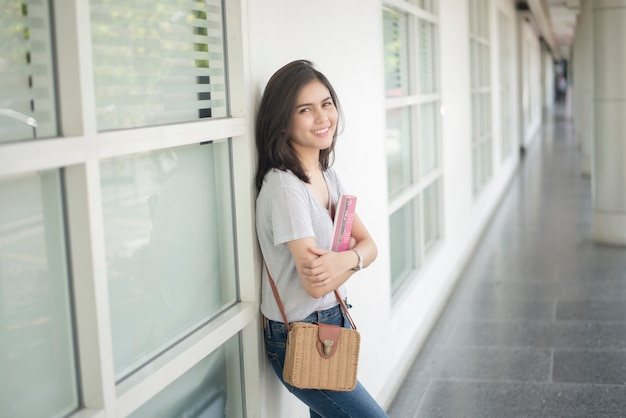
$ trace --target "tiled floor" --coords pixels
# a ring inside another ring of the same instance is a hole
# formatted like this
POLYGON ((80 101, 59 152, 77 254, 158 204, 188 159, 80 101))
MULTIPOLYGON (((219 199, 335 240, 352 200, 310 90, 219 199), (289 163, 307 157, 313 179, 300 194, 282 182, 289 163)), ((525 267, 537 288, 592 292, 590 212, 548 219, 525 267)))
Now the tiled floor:
POLYGON ((459 281, 455 292, 389 410, 390 418, 435 417, 455 418, 460 417, 626 417, 626 248, 598 245, 591 241, 591 180, 582 176, 571 121, 564 119, 557 110, 543 129, 543 137, 532 146, 521 163, 517 174, 470 264, 459 281))

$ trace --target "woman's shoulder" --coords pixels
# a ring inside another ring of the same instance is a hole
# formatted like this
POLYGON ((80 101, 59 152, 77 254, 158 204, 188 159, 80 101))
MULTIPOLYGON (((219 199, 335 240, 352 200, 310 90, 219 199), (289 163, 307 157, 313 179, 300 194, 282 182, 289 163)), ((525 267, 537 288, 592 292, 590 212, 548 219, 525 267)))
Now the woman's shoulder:
POLYGON ((264 181, 264 186, 266 183, 271 186, 300 186, 301 180, 294 174, 288 170, 282 170, 274 168, 268 171, 265 176, 264 181))
POLYGON ((290 193, 296 192, 297 193, 306 193, 306 188, 303 182, 294 174, 291 171, 287 170, 272 169, 265 175, 263 184, 261 188, 260 194, 264 194, 268 197, 275 195, 280 190, 286 191, 290 189, 290 193))

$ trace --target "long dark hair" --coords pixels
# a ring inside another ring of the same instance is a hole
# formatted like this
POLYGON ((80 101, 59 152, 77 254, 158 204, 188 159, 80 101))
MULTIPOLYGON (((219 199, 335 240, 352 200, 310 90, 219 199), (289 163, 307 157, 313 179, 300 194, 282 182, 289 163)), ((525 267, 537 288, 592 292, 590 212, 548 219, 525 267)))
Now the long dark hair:
POLYGON ((330 148, 319 151, 319 162, 323 171, 327 170, 333 163, 336 140, 343 118, 337 95, 329 81, 322 73, 315 69, 310 61, 304 60, 296 60, 282 67, 270 78, 263 94, 256 118, 256 136, 257 158, 256 187, 258 192, 261 188, 265 174, 272 169, 289 170, 304 182, 310 182, 293 147, 288 133, 291 131, 295 109, 297 96, 303 86, 316 79, 320 81, 329 91, 338 113, 338 125, 335 130, 330 148))

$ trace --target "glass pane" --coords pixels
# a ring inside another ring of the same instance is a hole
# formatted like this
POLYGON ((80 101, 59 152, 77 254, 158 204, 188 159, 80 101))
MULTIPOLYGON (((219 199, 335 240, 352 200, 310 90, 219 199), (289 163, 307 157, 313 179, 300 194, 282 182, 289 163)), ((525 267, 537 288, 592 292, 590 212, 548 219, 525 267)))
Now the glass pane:
POLYGON ((483 43, 479 44, 480 49, 479 60, 480 60, 479 64, 480 68, 480 86, 489 88, 489 74, 490 68, 488 60, 489 56, 488 46, 483 43))
POLYGON ((489 93, 485 94, 486 99, 485 118, 485 129, 487 134, 491 137, 492 129, 492 121, 491 116, 492 114, 491 109, 492 105, 491 100, 491 95, 492 94, 489 93))
POLYGON ((431 13, 436 14, 437 12, 437 6, 438 0, 419 0, 419 7, 431 13))
POLYGON ((54 68, 52 62, 52 37, 50 27, 49 1, 26 1, 0 0, 0 7, 0 76, 0 142, 4 142, 56 136, 58 132, 56 120, 56 103, 54 83, 54 68))
POLYGON ((13 418, 30 417, 51 417, 64 416, 77 409, 79 404, 74 350, 68 270, 66 262, 66 248, 60 175, 58 170, 53 170, 0 181, 0 301, 0 416, 13 418))
POLYGON ((438 167, 438 132, 437 128, 438 124, 437 102, 432 103, 427 103, 420 106, 420 162, 421 174, 423 175, 438 167))
POLYGON ((385 148, 386 146, 388 177, 388 195, 390 198, 411 185, 411 179, 412 175, 411 166, 411 157, 412 153, 411 138, 411 131, 410 108, 400 108, 387 111, 386 123, 387 123, 385 148))
POLYGON ((488 178, 489 164, 488 160, 489 156, 487 155, 488 149, 488 142, 481 142, 480 147, 480 174, 481 184, 485 184, 488 178))
POLYGON ((502 146, 502 160, 506 159, 510 154, 513 148, 513 134, 511 126, 512 126, 510 113, 510 99, 508 89, 502 91, 501 96, 501 101, 502 105, 501 112, 501 130, 502 146))
POLYGON ((409 72, 408 59, 407 20, 406 15, 392 9, 384 8, 383 13, 384 56, 386 97, 397 97, 409 94, 409 83, 408 76, 409 72))
POLYGON ((94 71, 98 129, 102 131, 125 128, 190 121, 202 118, 227 116, 225 56, 221 0, 158 0, 147 3, 141 0, 91 0, 91 11, 94 71))
POLYGON ((419 7, 420 8, 432 13, 436 13, 437 4, 438 0, 406 0, 404 1, 408 3, 419 7))
POLYGON ((117 379, 121 378, 139 367, 236 301, 236 282, 230 172, 229 142, 214 143, 108 160, 101 164, 102 193, 115 368, 117 379))
POLYGON ((488 0, 478 0, 478 6, 479 6, 477 14, 479 19, 478 24, 478 31, 481 37, 488 38, 489 30, 489 20, 488 15, 489 9, 488 0))
POLYGON ((488 46, 481 42, 480 47, 480 65, 481 71, 480 69, 481 79, 481 87, 489 87, 488 83, 490 67, 488 59, 489 57, 488 50, 488 46))
POLYGON ((479 145, 474 144, 472 148, 472 169, 473 191, 476 195, 481 188, 480 173, 479 145))
POLYGON ((221 347, 179 378, 130 416, 132 418, 159 418, 180 417, 221 418, 239 418, 244 416, 243 409, 243 396, 241 374, 240 348, 238 335, 235 335, 221 347))
POLYGON ((395 291, 416 267, 416 238, 414 234, 415 229, 414 203, 411 201, 390 216, 390 248, 391 280, 392 290, 395 291))
POLYGON ((479 140, 482 141, 486 133, 486 94, 481 92, 478 96, 479 103, 478 110, 479 135, 479 140))
POLYGON ((419 20, 419 49, 420 93, 430 93, 435 92, 436 88, 435 73, 436 75, 435 66, 436 58, 435 53, 436 49, 435 42, 435 26, 427 21, 419 20))
POLYGON ((491 178, 492 172, 492 154, 491 137, 489 137, 482 146, 484 146, 485 160, 484 162, 485 166, 485 172, 484 179, 485 183, 491 178))
POLYGON ((423 215, 424 213, 423 222, 424 222, 423 229, 424 248, 426 253, 430 249, 440 236, 439 227, 439 182, 435 182, 427 187, 424 191, 423 196, 423 215))
POLYGON ((478 72, 476 68, 476 41, 470 38, 470 70, 471 88, 475 88, 478 84, 477 77, 478 72))
POLYGON ((471 113, 472 127, 472 143, 474 144, 478 142, 480 137, 479 132, 479 122, 478 118, 479 116, 479 93, 472 93, 471 101, 472 103, 471 113))
POLYGON ((513 148, 512 139, 513 139, 511 119, 511 101, 510 96, 511 84, 510 80, 511 56, 510 46, 511 38, 511 30, 508 17, 500 10, 498 13, 499 24, 500 50, 500 95, 501 107, 500 111, 501 117, 501 145, 502 151, 501 156, 502 160, 506 159, 510 154, 513 148))

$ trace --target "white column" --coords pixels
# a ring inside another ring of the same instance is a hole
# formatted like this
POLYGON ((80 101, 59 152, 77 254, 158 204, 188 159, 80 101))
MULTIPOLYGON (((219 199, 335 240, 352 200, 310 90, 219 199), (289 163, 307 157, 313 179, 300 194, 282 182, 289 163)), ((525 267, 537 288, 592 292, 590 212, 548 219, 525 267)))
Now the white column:
POLYGON ((626 49, 626 0, 596 0, 592 2, 593 18, 594 76, 594 138, 592 182, 593 188, 593 237, 595 241, 609 244, 626 245, 626 49))
POLYGON ((577 145, 580 147, 580 140, 581 136, 580 132, 582 117, 582 113, 581 109, 582 105, 582 83, 581 79, 583 75, 582 52, 581 12, 579 13, 576 22, 572 48, 570 56, 568 76, 572 87, 570 91, 572 95, 569 98, 572 106, 573 116, 573 128, 577 145))
POLYGON ((579 85, 578 91, 580 95, 577 100, 577 121, 578 129, 576 130, 581 153, 580 157, 581 169, 583 175, 591 175, 592 171, 592 152, 594 129, 593 104, 593 82, 594 78, 593 71, 594 53, 592 49, 593 45, 593 12, 592 7, 594 0, 582 0, 581 5, 581 10, 575 35, 579 38, 580 43, 578 51, 580 55, 578 62, 579 64, 579 75, 575 80, 579 85))

